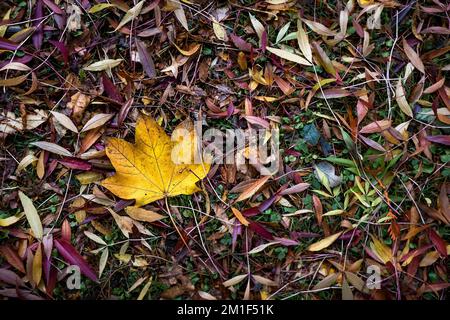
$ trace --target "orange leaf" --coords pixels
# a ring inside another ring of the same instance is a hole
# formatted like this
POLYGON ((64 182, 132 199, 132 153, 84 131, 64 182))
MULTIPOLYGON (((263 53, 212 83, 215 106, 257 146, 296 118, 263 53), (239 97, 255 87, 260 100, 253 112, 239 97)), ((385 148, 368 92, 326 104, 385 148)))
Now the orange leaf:
POLYGON ((244 226, 248 226, 249 224, 248 220, 244 217, 240 211, 232 207, 231 209, 233 213, 236 217, 244 226))
POLYGON ((249 187, 240 195, 236 201, 237 202, 242 201, 251 197, 267 182, 270 177, 271 176, 266 176, 264 177, 259 179, 253 183, 249 185, 249 187))

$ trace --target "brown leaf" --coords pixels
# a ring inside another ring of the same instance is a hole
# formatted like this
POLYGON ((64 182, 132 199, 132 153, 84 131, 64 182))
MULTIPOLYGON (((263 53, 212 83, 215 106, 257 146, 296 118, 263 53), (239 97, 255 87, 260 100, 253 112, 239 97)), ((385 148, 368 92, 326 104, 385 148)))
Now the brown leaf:
POLYGON ((133 219, 140 221, 148 222, 152 222, 160 220, 166 217, 153 211, 144 209, 142 208, 131 206, 129 206, 125 208, 125 212, 133 219))
POLYGON ((411 62, 420 72, 425 73, 424 66, 424 65, 418 54, 412 48, 404 38, 403 40, 403 47, 406 54, 408 58, 411 62))
POLYGON ((265 183, 269 180, 271 176, 264 176, 251 184, 246 188, 236 200, 236 202, 242 201, 247 199, 253 196, 265 183))
POLYGON ((6 245, 2 245, 1 247, 0 245, 0 254, 5 258, 7 262, 15 268, 23 273, 26 273, 23 262, 19 256, 16 251, 13 250, 10 246, 6 245))

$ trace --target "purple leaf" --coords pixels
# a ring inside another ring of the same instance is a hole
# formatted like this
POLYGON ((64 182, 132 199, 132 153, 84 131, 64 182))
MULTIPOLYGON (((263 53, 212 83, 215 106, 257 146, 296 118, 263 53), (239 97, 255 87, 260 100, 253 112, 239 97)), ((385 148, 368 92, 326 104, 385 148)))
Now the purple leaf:
POLYGON ((50 278, 50 273, 52 265, 51 264, 51 255, 53 247, 53 236, 54 235, 51 234, 44 236, 42 241, 44 254, 43 264, 43 268, 44 274, 46 280, 46 284, 48 285, 50 278))
POLYGON ((262 202, 258 207, 258 208, 261 213, 265 211, 277 200, 278 200, 279 196, 278 194, 274 194, 269 198, 262 202))
POLYGON ((43 13, 43 5, 42 0, 37 0, 36 4, 36 8, 34 14, 34 18, 35 20, 33 24, 36 28, 34 33, 32 37, 34 47, 38 50, 40 50, 42 46, 43 40, 43 27, 42 23, 43 13))
MULTIPOLYGON (((11 61, 12 60, 1 61, 0 64, 0 68, 1 68, 8 64, 12 62, 17 62, 21 63, 26 64, 32 60, 32 56, 28 55, 26 55, 20 58, 15 58, 11 61)), ((1 40, 0 42, 0 48, 1 46, 1 40)))
POLYGON ((61 42, 53 40, 49 40, 49 42, 57 48, 60 52, 62 56, 64 62, 67 66, 69 63, 69 52, 66 46, 61 42))
POLYGON ((8 50, 13 51, 19 48, 19 44, 13 42, 9 40, 5 39, 2 37, 0 37, 0 49, 4 50, 8 50))
POLYGON ((450 147, 450 136, 448 135, 437 135, 435 136, 427 136, 426 139, 431 142, 447 145, 449 145, 450 147))
POLYGON ((123 104, 119 112, 117 122, 118 126, 122 126, 121 125, 126 118, 130 109, 133 104, 134 100, 134 98, 130 98, 125 104, 123 104))
POLYGON ((230 33, 230 37, 234 45, 240 50, 250 52, 252 49, 252 45, 244 40, 240 37, 232 33, 231 35, 230 33))
POLYGON ((57 25, 60 30, 64 30, 66 25, 67 20, 65 12, 63 15, 56 14, 54 15, 54 19, 57 25))
POLYGON ((0 269, 0 282, 2 282, 15 286, 23 286, 25 285, 21 278, 14 272, 10 270, 6 269, 0 269))
POLYGON ((242 215, 246 217, 250 217, 255 216, 261 213, 260 209, 259 211, 259 206, 255 206, 257 207, 251 207, 253 208, 246 209, 242 211, 242 215))
POLYGON ((242 225, 239 223, 237 221, 233 227, 232 238, 232 251, 233 253, 235 249, 237 244, 237 238, 242 232, 242 225))
POLYGON ((298 193, 303 191, 309 188, 310 184, 308 183, 300 183, 296 185, 295 185, 280 192, 280 195, 286 195, 294 193, 298 193))
POLYGON ((60 8, 51 0, 43 0, 43 1, 47 7, 55 13, 61 15, 65 14, 65 12, 60 8))
POLYGON ((136 40, 136 45, 138 52, 141 64, 142 64, 143 68, 150 79, 152 79, 157 76, 156 75, 155 65, 151 56, 148 49, 142 41, 136 40))
POLYGON ((268 36, 266 31, 264 30, 261 36, 261 51, 264 53, 266 50, 268 40, 268 36))
POLYGON ((299 242, 291 239, 284 238, 274 237, 274 240, 279 242, 281 244, 285 246, 294 246, 299 244, 299 242))
POLYGON ((400 261, 401 263, 405 261, 411 257, 412 256, 414 257, 419 256, 423 254, 433 247, 433 245, 429 244, 409 252, 410 253, 408 253, 401 257, 400 261))
POLYGON ((96 282, 98 281, 97 275, 91 268, 86 261, 77 251, 71 244, 66 241, 62 239, 59 239, 54 242, 56 247, 58 251, 65 260, 68 263, 72 265, 76 265, 80 267, 80 271, 87 277, 96 282))

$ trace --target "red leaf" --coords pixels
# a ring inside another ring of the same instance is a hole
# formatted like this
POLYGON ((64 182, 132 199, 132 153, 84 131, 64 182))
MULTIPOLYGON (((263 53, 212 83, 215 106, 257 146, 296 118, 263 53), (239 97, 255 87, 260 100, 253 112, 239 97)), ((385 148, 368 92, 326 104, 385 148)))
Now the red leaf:
POLYGON ((124 101, 122 96, 120 94, 116 87, 108 77, 104 74, 102 76, 102 84, 105 91, 108 97, 119 102, 123 102, 124 101))
POLYGON ((88 162, 84 160, 76 158, 70 157, 65 157, 62 159, 57 161, 60 163, 70 169, 80 170, 87 171, 91 169, 92 165, 88 162))
POLYGON ((76 265, 80 267, 80 271, 87 277, 96 282, 98 281, 97 275, 91 268, 85 260, 70 243, 62 239, 57 239, 59 240, 55 240, 55 245, 58 251, 65 260, 68 263, 72 265, 76 265))
POLYGON ((447 255, 447 250, 446 248, 447 246, 445 242, 433 229, 429 229, 429 238, 438 252, 439 252, 442 257, 446 257, 447 255))
POLYGON ((273 235, 264 227, 259 223, 254 221, 249 220, 248 219, 249 223, 248 227, 256 233, 260 235, 262 237, 268 240, 273 240, 273 235))

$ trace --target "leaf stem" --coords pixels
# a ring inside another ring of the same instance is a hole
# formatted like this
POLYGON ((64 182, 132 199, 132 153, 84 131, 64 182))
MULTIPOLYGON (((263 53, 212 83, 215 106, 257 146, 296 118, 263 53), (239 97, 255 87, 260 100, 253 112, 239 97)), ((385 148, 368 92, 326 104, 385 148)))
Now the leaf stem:
POLYGON ((168 203, 167 197, 164 197, 165 201, 166 209, 171 220, 177 232, 181 238, 181 239, 186 247, 189 249, 189 247, 186 241, 180 231, 171 213, 168 203))

